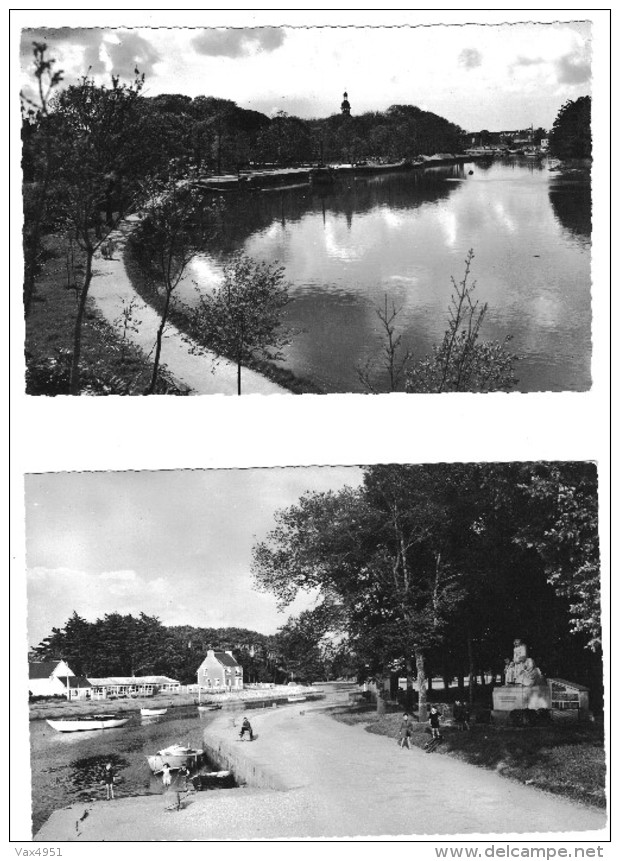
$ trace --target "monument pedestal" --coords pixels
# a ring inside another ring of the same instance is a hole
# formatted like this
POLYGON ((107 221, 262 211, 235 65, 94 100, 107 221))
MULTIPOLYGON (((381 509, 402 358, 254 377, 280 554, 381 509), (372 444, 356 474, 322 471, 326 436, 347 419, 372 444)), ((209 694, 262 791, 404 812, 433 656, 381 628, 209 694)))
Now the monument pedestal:
POLYGON ((493 703, 493 718, 499 722, 506 721, 513 710, 536 709, 551 709, 551 690, 549 684, 531 686, 513 685, 499 686, 494 688, 492 693, 493 703))

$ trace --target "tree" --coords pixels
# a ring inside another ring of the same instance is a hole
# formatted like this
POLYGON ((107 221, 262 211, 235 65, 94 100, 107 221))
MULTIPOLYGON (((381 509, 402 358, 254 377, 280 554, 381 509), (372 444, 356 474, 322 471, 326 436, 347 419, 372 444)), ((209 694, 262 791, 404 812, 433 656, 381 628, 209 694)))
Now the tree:
POLYGON ((111 87, 95 84, 94 80, 84 77, 79 85, 70 87, 57 97, 53 106, 57 127, 57 135, 54 142, 59 154, 54 191, 57 206, 62 220, 85 255, 85 271, 77 291, 77 308, 74 328, 70 394, 80 394, 81 333, 89 290, 93 275, 93 262, 95 255, 135 202, 138 179, 134 171, 137 149, 133 131, 136 105, 145 77, 137 75, 132 85, 120 84, 119 79, 113 76, 111 87))
POLYGON ((525 478, 522 488, 531 500, 531 517, 518 538, 519 543, 536 550, 543 560, 548 581, 559 595, 567 597, 570 602, 570 628, 573 633, 584 632, 588 637, 588 646, 593 652, 601 648, 600 565, 598 526, 597 472, 594 464, 540 465, 525 478))
POLYGON ((201 294, 199 304, 193 313, 193 327, 217 354, 231 359, 237 364, 237 391, 241 394, 241 367, 257 356, 272 361, 281 357, 280 348, 289 342, 287 334, 282 327, 282 311, 289 301, 288 286, 284 279, 284 270, 274 265, 257 262, 242 254, 237 254, 224 269, 224 282, 210 294, 201 294))
MULTIPOLYGON (((384 344, 382 352, 382 367, 387 376, 390 393, 397 391, 412 356, 408 349, 401 351, 402 339, 402 334, 396 334, 395 322, 401 309, 397 309, 393 302, 391 311, 388 306, 388 298, 386 293, 384 309, 376 308, 376 313, 384 333, 384 344)), ((375 360, 371 358, 356 368, 360 381, 368 391, 375 393, 379 391, 375 381, 375 360)))
POLYGON ((24 180, 24 227, 23 238, 24 260, 24 307, 25 317, 29 314, 35 291, 35 283, 41 260, 41 240, 48 210, 50 188, 57 155, 54 145, 52 129, 53 120, 50 116, 49 106, 56 89, 62 81, 63 70, 54 70, 55 60, 48 57, 46 44, 33 42, 34 74, 37 81, 37 100, 21 94, 24 180))
POLYGON ((550 154, 560 159, 573 158, 591 158, 592 152, 591 119, 591 96, 583 96, 574 101, 569 100, 561 107, 555 120, 549 138, 549 148, 550 154))
POLYGON ((458 283, 452 278, 453 292, 449 309, 448 327, 440 344, 434 348, 432 355, 414 363, 407 376, 407 392, 452 392, 461 391, 478 392, 509 391, 517 384, 513 368, 518 358, 506 349, 510 336, 502 342, 495 341, 489 342, 480 341, 480 331, 488 309, 487 303, 481 304, 472 298, 477 282, 469 284, 469 280, 474 253, 471 249, 466 256, 464 279, 458 283))
POLYGON ((154 351, 153 368, 150 382, 144 394, 153 394, 156 389, 164 334, 176 296, 176 290, 184 275, 188 265, 204 242, 204 235, 208 221, 204 195, 199 191, 173 177, 163 181, 151 181, 145 184, 143 194, 148 201, 144 209, 142 220, 133 240, 143 245, 142 253, 148 255, 149 263, 163 289, 163 298, 154 351))
POLYGON ((431 467, 366 467, 363 489, 304 495, 297 505, 276 514, 276 526, 266 541, 253 548, 253 571, 258 587, 274 592, 281 606, 288 604, 300 590, 317 589, 321 600, 338 610, 341 628, 351 636, 353 649, 379 674, 396 661, 404 666, 411 690, 414 665, 418 679, 420 719, 425 720, 425 652, 435 642, 460 596, 446 549, 447 535, 446 501, 437 495, 431 467))

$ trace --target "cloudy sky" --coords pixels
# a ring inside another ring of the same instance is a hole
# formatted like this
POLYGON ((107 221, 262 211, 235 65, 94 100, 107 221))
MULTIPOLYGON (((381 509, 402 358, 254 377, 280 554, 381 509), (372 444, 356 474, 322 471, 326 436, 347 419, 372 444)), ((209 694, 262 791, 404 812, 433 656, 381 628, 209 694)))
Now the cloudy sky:
POLYGON ((353 113, 385 109, 395 103, 414 104, 437 113, 469 130, 499 130, 535 126, 550 127, 562 103, 590 92, 591 60, 591 26, 586 22, 578 23, 395 27, 316 27, 156 28, 118 29, 82 28, 26 29, 22 31, 22 87, 27 90, 32 85, 31 62, 33 41, 45 41, 69 84, 89 70, 97 80, 108 80, 111 73, 130 80, 136 65, 146 76, 146 95, 165 93, 215 96, 231 99, 241 106, 272 114, 279 109, 306 118, 338 112, 343 90, 348 91, 353 113))
POLYGON ((309 605, 308 598, 300 599, 281 615, 272 596, 253 591, 250 571, 251 547, 274 527, 273 512, 295 503, 306 490, 325 490, 358 485, 362 472, 356 467, 270 468, 266 469, 64 473, 26 476, 26 535, 29 644, 35 645, 56 626, 62 627, 74 610, 92 622, 107 612, 156 614, 163 623, 221 627, 235 625, 273 634, 289 615, 309 605))

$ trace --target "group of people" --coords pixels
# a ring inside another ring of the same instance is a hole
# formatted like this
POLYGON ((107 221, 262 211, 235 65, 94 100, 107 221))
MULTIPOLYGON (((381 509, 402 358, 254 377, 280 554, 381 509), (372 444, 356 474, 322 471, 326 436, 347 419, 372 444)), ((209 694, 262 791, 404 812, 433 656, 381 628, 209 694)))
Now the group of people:
MULTIPOLYGON (((453 720, 457 730, 461 731, 470 729, 469 716, 469 710, 466 704, 459 700, 456 700, 453 709, 453 720)), ((400 747, 410 749, 410 739, 413 733, 413 727, 412 720, 408 713, 404 713, 399 730, 398 743, 400 747)), ((437 739, 441 738, 440 729, 440 721, 441 717, 437 708, 433 705, 430 710, 428 721, 432 738, 437 739)))

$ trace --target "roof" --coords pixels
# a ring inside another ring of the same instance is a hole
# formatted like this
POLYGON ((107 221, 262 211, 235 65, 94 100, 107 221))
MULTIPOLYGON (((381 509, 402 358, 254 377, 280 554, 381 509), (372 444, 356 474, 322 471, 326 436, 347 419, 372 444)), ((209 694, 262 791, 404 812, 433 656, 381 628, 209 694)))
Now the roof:
POLYGON ((57 667, 62 661, 60 660, 52 660, 54 661, 32 662, 29 663, 29 679, 48 679, 57 667))
POLYGON ((60 677, 60 681, 67 687, 67 681, 69 688, 88 688, 93 687, 91 683, 86 677, 78 676, 70 676, 68 677, 60 677))
POLYGON ((240 666, 233 656, 223 651, 214 651, 214 656, 219 662, 225 666, 234 667, 240 666))
POLYGON ((557 678, 547 678, 547 682, 550 683, 560 685, 573 690, 589 692, 589 688, 580 684, 557 678))
POLYGON ((131 685, 143 685, 147 684, 154 685, 164 685, 166 684, 179 685, 180 681, 164 676, 145 676, 141 677, 135 676, 130 677, 99 677, 95 678, 91 677, 91 684, 98 686, 131 685))

